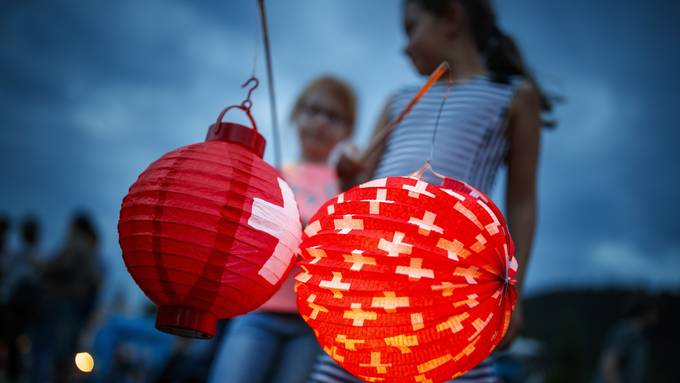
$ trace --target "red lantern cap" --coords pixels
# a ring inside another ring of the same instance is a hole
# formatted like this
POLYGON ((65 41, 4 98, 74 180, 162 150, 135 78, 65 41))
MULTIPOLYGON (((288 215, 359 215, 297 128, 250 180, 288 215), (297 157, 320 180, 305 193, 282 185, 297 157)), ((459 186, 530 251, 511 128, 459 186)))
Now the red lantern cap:
POLYGON ((221 141, 235 143, 249 150, 262 159, 264 153, 266 142, 264 138, 257 130, 256 124, 248 108, 240 105, 226 107, 219 115, 216 123, 210 126, 207 134, 206 141, 221 141), (236 108, 245 112, 253 127, 249 128, 243 125, 229 122, 221 122, 224 116, 231 108, 236 108))

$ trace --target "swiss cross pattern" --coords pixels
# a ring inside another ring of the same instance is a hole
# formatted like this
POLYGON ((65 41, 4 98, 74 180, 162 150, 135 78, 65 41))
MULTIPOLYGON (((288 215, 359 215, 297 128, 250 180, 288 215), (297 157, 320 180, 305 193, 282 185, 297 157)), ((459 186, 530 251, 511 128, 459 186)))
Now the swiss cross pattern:
POLYGON ((444 381, 460 374, 483 360, 502 338, 498 334, 505 331, 516 296, 514 288, 506 283, 514 278, 517 268, 513 246, 502 215, 487 197, 464 183, 448 180, 442 188, 412 177, 391 177, 366 183, 328 201, 311 220, 301 246, 303 271, 297 279, 298 306, 303 317, 314 330, 324 350, 347 370, 367 381, 412 382, 444 381), (510 304, 500 304, 502 299, 510 304))

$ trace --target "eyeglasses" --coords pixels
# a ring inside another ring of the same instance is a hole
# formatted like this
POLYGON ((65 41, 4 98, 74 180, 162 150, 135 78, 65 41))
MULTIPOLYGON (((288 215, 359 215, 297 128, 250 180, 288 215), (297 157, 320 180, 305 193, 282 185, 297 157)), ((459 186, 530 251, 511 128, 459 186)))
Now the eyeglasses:
POLYGON ((331 124, 338 125, 344 124, 348 121, 340 114, 335 111, 320 105, 316 104, 305 104, 302 109, 302 113, 311 118, 321 115, 323 115, 331 124))

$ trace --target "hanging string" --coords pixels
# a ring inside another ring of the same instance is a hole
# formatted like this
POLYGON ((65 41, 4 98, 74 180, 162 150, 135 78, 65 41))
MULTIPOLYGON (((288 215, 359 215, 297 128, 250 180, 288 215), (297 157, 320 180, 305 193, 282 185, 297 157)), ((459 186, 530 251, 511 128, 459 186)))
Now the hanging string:
POLYGON ((260 17, 256 18, 255 33, 255 38, 253 60, 252 70, 251 74, 251 78, 257 77, 256 76, 257 64, 259 56, 259 52, 260 46, 259 48, 260 40, 260 17))
MULTIPOLYGON (((435 145, 435 141, 442 112, 445 104, 448 98, 453 83, 452 74, 448 62, 443 62, 440 66, 444 66, 448 72, 448 85, 445 93, 441 101, 438 112, 436 118, 432 138, 429 156, 427 162, 431 164, 433 159, 435 145)), ((436 174, 431 165, 430 167, 431 171, 436 174)))
POLYGON ((279 134, 277 113, 272 64, 268 30, 267 27, 267 23, 264 0, 258 0, 265 52, 265 57, 267 72, 269 92, 272 127, 274 146, 274 162, 276 168, 281 169, 281 146, 279 134))

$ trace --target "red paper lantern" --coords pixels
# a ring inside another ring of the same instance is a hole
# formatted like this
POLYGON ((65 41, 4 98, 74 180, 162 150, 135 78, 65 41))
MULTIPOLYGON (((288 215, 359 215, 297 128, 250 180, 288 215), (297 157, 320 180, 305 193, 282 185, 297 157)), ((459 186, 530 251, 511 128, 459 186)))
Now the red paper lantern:
POLYGON ((486 358, 505 335, 516 299, 514 284, 517 263, 513 255, 514 246, 500 211, 484 194, 461 182, 445 178, 441 186, 429 184, 415 177, 391 177, 368 182, 341 194, 321 207, 305 230, 301 247, 303 260, 299 263, 303 271, 296 276, 299 309, 307 323, 313 328, 322 347, 333 359, 353 374, 367 381, 404 382, 440 382, 457 377, 486 358))
POLYGON ((122 204, 118 228, 123 257, 129 272, 145 294, 159 306, 156 327, 164 331, 185 336, 206 338, 214 335, 217 320, 249 312, 263 303, 276 291, 291 268, 301 235, 300 217, 291 189, 279 176, 276 170, 262 160, 266 140, 258 132, 247 108, 236 106, 246 112, 254 128, 221 121, 228 108, 223 111, 216 124, 211 125, 206 142, 186 146, 167 153, 148 167, 131 187, 122 204))

